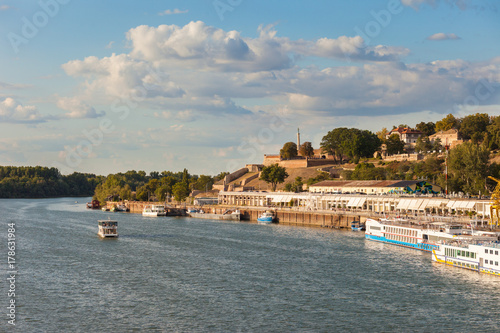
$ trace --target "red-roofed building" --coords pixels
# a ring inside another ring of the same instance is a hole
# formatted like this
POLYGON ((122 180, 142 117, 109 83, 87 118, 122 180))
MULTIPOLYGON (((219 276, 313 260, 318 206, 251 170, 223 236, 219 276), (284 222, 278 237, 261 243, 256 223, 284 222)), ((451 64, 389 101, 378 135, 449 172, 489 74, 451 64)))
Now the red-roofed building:
POLYGON ((400 138, 400 140, 404 142, 406 146, 406 148, 410 148, 410 149, 414 148, 417 141, 419 137, 423 135, 421 131, 407 127, 398 127, 396 128, 391 130, 386 136, 387 140, 392 134, 397 134, 400 138))

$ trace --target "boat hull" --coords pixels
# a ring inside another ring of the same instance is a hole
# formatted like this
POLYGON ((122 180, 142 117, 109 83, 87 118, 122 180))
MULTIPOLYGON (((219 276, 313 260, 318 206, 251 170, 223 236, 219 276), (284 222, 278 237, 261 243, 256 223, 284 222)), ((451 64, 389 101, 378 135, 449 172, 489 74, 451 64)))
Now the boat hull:
POLYGON ((365 233, 365 238, 369 240, 376 241, 389 244, 394 245, 410 248, 423 251, 430 252, 434 249, 436 249, 437 245, 421 243, 410 243, 388 239, 385 237, 366 234, 365 233))
POLYGON ((259 217, 257 220, 259 224, 271 224, 273 222, 273 218, 271 217, 259 217))
POLYGON ((143 211, 142 216, 151 217, 166 216, 166 213, 156 212, 144 212, 143 211))
POLYGON ((241 217, 240 218, 240 214, 220 214, 204 213, 192 212, 194 213, 189 213, 189 216, 194 218, 207 219, 221 220, 236 221, 240 221, 241 217))
POLYGON ((104 238, 117 238, 118 236, 118 234, 104 234, 99 232, 98 235, 99 237, 104 238))

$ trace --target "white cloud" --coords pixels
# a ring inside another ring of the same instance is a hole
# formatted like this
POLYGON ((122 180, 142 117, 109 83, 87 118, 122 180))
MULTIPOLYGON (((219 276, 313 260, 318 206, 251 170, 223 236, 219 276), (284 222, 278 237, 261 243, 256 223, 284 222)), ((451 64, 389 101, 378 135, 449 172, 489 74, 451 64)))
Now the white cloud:
POLYGON ((158 15, 162 16, 166 15, 181 14, 188 13, 188 10, 181 10, 176 8, 172 10, 168 9, 162 12, 158 13, 158 15))
POLYGON ((224 31, 199 21, 189 23, 184 26, 162 25, 158 27, 141 26, 128 30, 127 37, 131 43, 131 52, 102 58, 92 57, 68 62, 62 66, 68 75, 86 79, 82 89, 84 96, 79 99, 111 103, 118 97, 134 103, 146 114, 159 118, 187 122, 217 117, 259 115, 265 114, 276 108, 286 109, 297 114, 315 114, 323 116, 335 116, 369 114, 376 115, 427 110, 438 112, 464 102, 464 97, 473 95, 480 79, 488 79, 497 91, 486 99, 480 100, 480 104, 492 104, 500 89, 497 85, 500 81, 500 58, 478 63, 455 60, 439 61, 423 64, 418 63, 405 65, 401 59, 411 51, 405 48, 387 45, 367 46, 360 36, 291 41, 285 37, 278 37, 273 26, 260 26, 258 38, 248 38, 235 31, 224 31), (313 56, 328 60, 349 58, 361 63, 335 67, 318 68, 311 66, 303 68, 294 60, 298 57, 302 59, 313 56), (130 96, 140 96, 136 100, 130 96))
POLYGON ((87 78, 86 87, 88 93, 92 93, 109 98, 143 99, 145 94, 151 97, 159 96, 168 97, 181 97, 185 92, 179 87, 172 82, 168 80, 168 75, 161 71, 155 70, 151 63, 134 59, 125 54, 118 55, 112 54, 112 56, 99 59, 93 56, 85 58, 83 61, 79 60, 74 60, 62 65, 62 67, 68 75, 76 77, 82 77, 87 78))
POLYGON ((12 6, 7 5, 3 4, 5 5, 0 5, 0 11, 6 11, 13 8, 12 6))
POLYGON ((8 123, 39 123, 47 121, 39 112, 36 107, 31 105, 25 106, 10 97, 6 97, 3 101, 0 102, 0 121, 8 123))
POLYGON ((449 34, 443 33, 437 33, 427 37, 427 40, 439 41, 442 40, 455 40, 462 39, 453 33, 447 33, 449 34))
POLYGON ((111 49, 113 45, 115 42, 114 41, 110 41, 105 47, 107 49, 111 49))
POLYGON ((77 97, 60 97, 57 102, 57 107, 70 112, 65 114, 64 118, 96 118, 104 116, 106 112, 100 111, 102 112, 96 112, 95 108, 82 101, 77 97))

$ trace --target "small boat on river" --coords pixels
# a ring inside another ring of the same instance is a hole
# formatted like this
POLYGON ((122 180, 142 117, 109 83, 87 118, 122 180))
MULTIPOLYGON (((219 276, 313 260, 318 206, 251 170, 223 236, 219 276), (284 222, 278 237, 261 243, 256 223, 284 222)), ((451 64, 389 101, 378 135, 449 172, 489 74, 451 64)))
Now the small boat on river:
POLYGON ((159 216, 167 216, 165 206, 161 205, 149 205, 145 207, 144 208, 142 214, 144 216, 156 217, 159 216))
POLYGON ((265 211, 259 216, 257 220, 259 224, 268 224, 273 223, 274 219, 274 213, 271 211, 265 211))
POLYGON ((356 231, 364 231, 365 229, 365 224, 360 222, 361 221, 353 221, 351 224, 351 230, 356 231))
POLYGON ((118 235, 117 226, 118 222, 114 220, 98 220, 98 235, 102 238, 118 237, 118 235))

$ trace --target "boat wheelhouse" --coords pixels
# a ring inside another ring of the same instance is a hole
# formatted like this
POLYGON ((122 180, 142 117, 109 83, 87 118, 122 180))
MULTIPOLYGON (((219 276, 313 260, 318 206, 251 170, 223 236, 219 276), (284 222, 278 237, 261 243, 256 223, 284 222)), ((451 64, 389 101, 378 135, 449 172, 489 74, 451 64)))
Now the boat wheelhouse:
POLYGON ((118 222, 114 220, 98 220, 98 235, 103 238, 114 237, 118 237, 118 233, 117 228, 118 222))

